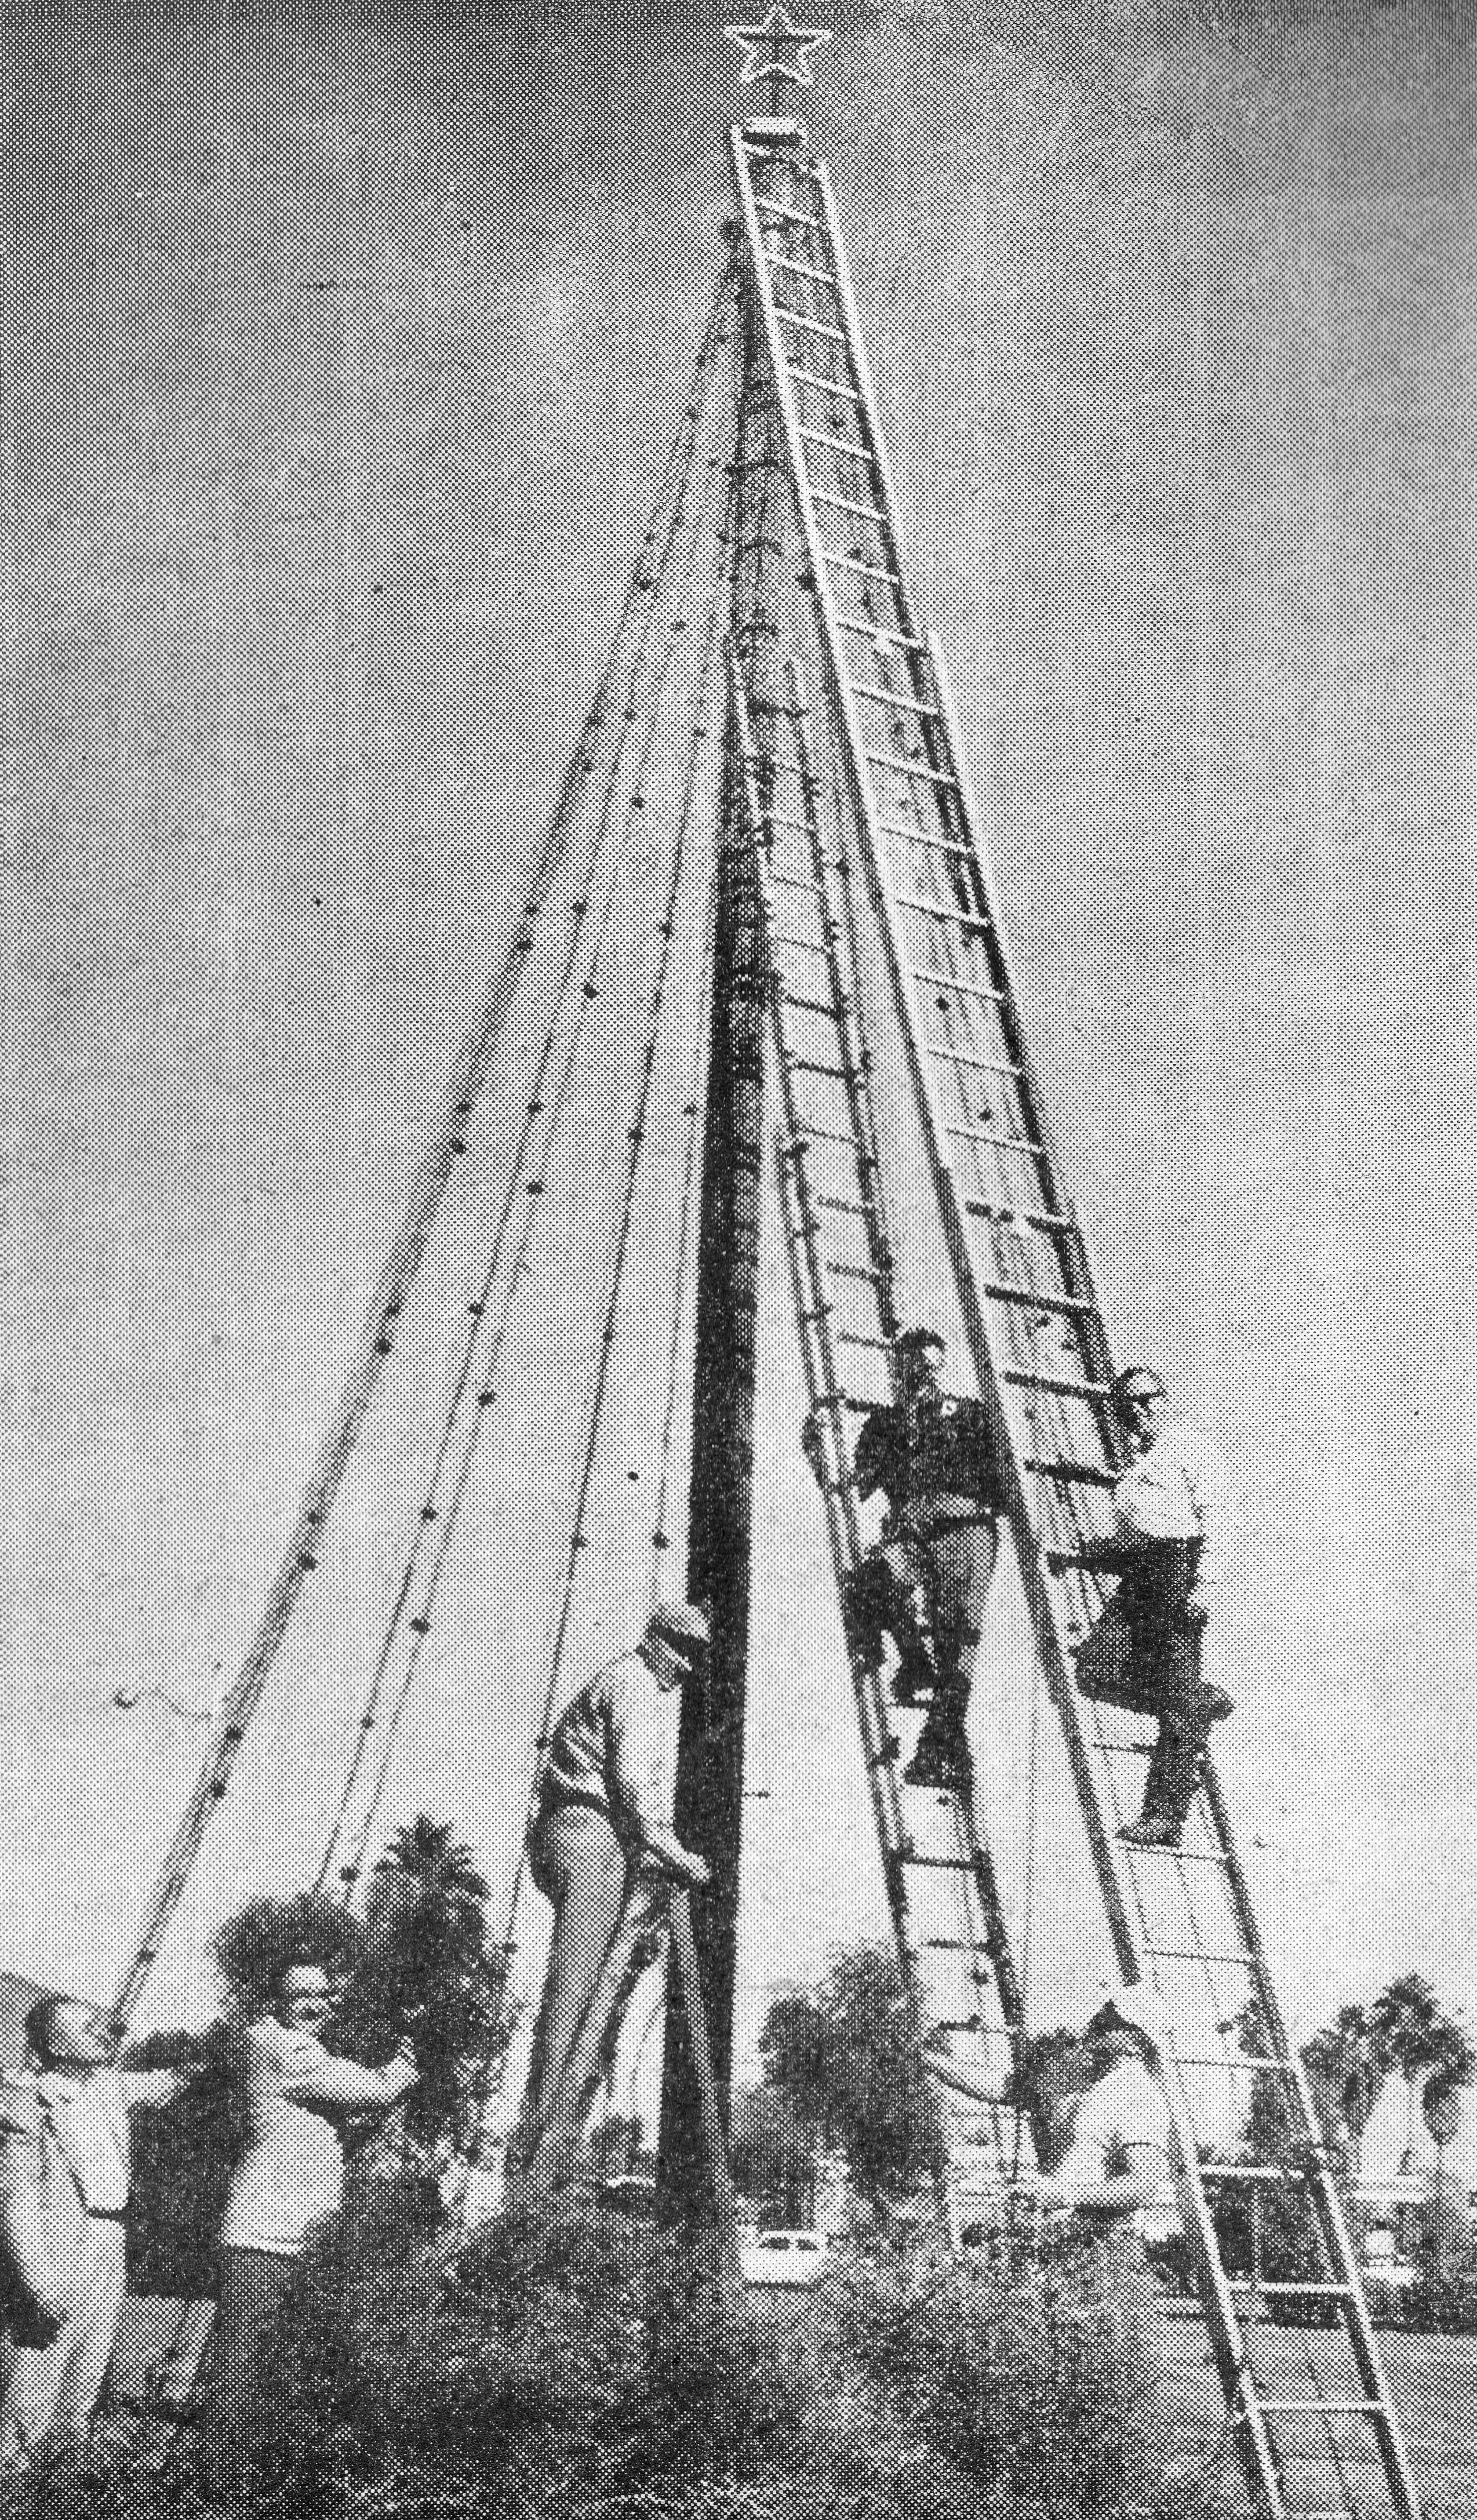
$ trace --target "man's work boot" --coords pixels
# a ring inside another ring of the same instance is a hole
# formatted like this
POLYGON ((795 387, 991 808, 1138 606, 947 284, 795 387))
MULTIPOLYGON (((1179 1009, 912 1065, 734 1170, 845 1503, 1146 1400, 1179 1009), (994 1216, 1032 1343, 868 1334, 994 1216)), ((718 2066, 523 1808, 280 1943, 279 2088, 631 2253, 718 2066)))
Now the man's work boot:
POLYGON ((1234 1710, 1234 1699, 1222 1688, 1212 1686, 1207 1688, 1206 1699, 1206 1713, 1208 1721, 1215 1722, 1228 1718, 1234 1710))
POLYGON ((913 1759, 903 1772, 903 1782, 913 1785, 948 1791, 964 1789, 970 1780, 971 1761, 968 1746, 962 1730, 934 1731, 925 1723, 913 1759))
POLYGON ((1179 1846, 1182 1824, 1177 1824, 1172 1816, 1147 1812, 1138 1822, 1118 1831, 1121 1843, 1140 1849, 1172 1849, 1179 1846))

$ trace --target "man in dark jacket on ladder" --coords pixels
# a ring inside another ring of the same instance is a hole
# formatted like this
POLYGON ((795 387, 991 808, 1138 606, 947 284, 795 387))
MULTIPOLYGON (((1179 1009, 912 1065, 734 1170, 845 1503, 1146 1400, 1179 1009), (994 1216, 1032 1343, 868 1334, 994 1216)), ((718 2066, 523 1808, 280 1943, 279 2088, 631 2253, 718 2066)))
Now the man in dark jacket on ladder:
POLYGON ((1112 1490, 1116 1532, 1086 1544, 1080 1562, 1118 1575, 1118 1588, 1078 1656, 1078 1686, 1086 1695, 1156 1715, 1160 1729, 1148 1771, 1141 1819, 1120 1833, 1128 1844, 1141 1849, 1177 1847, 1197 1786, 1212 1725, 1232 1711, 1232 1699, 1202 1677, 1202 1638, 1208 1621, 1217 1555, 1225 1540, 1222 1481, 1204 1440, 1189 1427, 1167 1423, 1167 1394, 1158 1373, 1136 1366, 1117 1374, 1111 1387, 1112 1406, 1125 1430, 1131 1458, 1112 1490))
POLYGON ((660 1911, 651 1874, 700 1886, 710 1877, 704 1861, 681 1843, 671 1825, 678 1690, 702 1668, 710 1636, 706 1618, 690 1603, 663 1604, 652 1614, 640 1646, 602 1670, 563 1711, 552 1735, 529 1836, 531 1877, 555 1908, 554 1933, 525 2113, 525 2162, 536 2178, 554 2182, 578 2141, 587 2094, 642 1935, 660 1911))
POLYGON ((894 1689, 904 1705, 931 1694, 928 1713, 905 1779, 915 1784, 951 1788, 968 1780, 965 1709, 998 1546, 998 1517, 1003 1508, 986 1407, 979 1400, 946 1399, 939 1382, 945 1341, 931 1328, 914 1328, 897 1338, 898 1401, 870 1410, 858 1435, 853 1465, 862 1500, 881 1491, 889 1508, 879 1548, 868 1554, 849 1580, 844 1606, 851 1648, 874 1664, 880 1662, 883 1635, 892 1635, 900 1656, 894 1689))

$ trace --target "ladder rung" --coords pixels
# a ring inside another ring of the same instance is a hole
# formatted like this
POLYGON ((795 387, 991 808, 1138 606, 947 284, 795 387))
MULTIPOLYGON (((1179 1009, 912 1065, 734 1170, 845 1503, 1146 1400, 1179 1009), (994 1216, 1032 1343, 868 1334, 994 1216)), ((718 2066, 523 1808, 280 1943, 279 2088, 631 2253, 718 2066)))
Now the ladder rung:
POLYGON ((865 1152, 856 1137, 852 1133, 828 1129, 818 1124, 806 1123, 802 1135, 802 1143, 817 1142, 846 1147, 860 1153, 865 1152))
POLYGON ((876 1285, 886 1282, 888 1273, 881 1272, 866 1264, 842 1262, 825 1258, 821 1264, 828 1274, 876 1285))
MULTIPOLYGON (((843 1328, 837 1332, 838 1341, 847 1345, 891 1353, 892 1340, 843 1328)), ((875 1402, 848 1404, 866 1409, 877 1406, 875 1402)))
POLYGON ((850 555, 843 555, 823 547, 821 557, 829 565, 845 568, 855 573, 901 587, 902 581, 897 571, 876 565, 850 555))
POLYGON ((1117 1473, 1095 1465, 1035 1458, 1024 1458, 1021 1467, 1036 1476, 1059 1479, 1064 1482, 1086 1484, 1112 1489, 1117 1483, 1117 1473))
POLYGON ((794 382, 842 398, 860 407, 865 407, 863 394, 851 386, 826 378, 786 360, 785 364, 788 374, 794 382))
POLYGON ((965 1211, 983 1220, 1007 1228, 1024 1226, 1046 1233, 1076 1235, 1080 1230, 1075 1219, 1069 1215, 1047 1210, 1013 1208, 977 1200, 965 1200, 965 1211))
MULTIPOLYGON (((1296 2414, 1365 2414, 1387 2416, 1388 2410, 1385 2402, 1377 2398, 1272 2399, 1258 2397, 1255 2402, 1262 2414, 1285 2415, 1296 2414)), ((1247 2421, 1246 2413, 1238 2412, 1235 2420, 1247 2421)))
POLYGON ((1304 2171, 1274 2164, 1220 2163, 1201 2161, 1197 2166, 1201 2180, 1225 2182, 1298 2186, 1306 2183, 1308 2174, 1304 2171))
POLYGON ((828 1194, 816 1196, 815 1205, 828 1210, 865 1219, 872 1213, 866 1205, 837 1196, 828 1194))
POLYGON ((959 979, 953 975, 925 967, 910 967, 913 978, 920 983, 954 991, 964 996, 1000 1004, 1008 1004, 1008 993, 999 987, 959 979))
MULTIPOLYGON (((864 757, 874 767, 913 778, 924 779, 936 786, 958 793, 958 784, 953 772, 938 772, 927 764, 890 753, 875 753, 868 751, 864 757)), ((943 906, 919 901, 913 906, 930 909, 943 906)))
MULTIPOLYGON (((1092 1300, 1043 1293, 1005 1282, 981 1281, 981 1292, 998 1301, 1010 1302, 1033 1308, 1075 1316, 1097 1317, 1097 1306, 1092 1300)), ((973 1134, 961 1128, 948 1127, 947 1134, 951 1136, 973 1134)))
POLYGON ((846 335, 842 330, 785 307, 774 300, 776 318, 786 324, 846 346, 846 335))
POLYGON ((938 720, 942 712, 933 705, 911 696, 892 692, 883 687, 853 683, 850 687, 855 697, 895 707, 920 717, 938 720))
POLYGON ((1084 1381, 1008 1369, 1002 1373, 1001 1379, 1011 1386, 1044 1390, 1059 1396, 1095 1402, 1107 1399, 1109 1387, 1106 1383, 1084 1381))
POLYGON ((1227 2276, 1229 2288, 1232 2290, 1246 2290, 1270 2296, 1313 2294, 1327 2297, 1354 2298, 1351 2286, 1332 2282, 1313 2281, 1298 2282, 1282 2281, 1274 2282, 1258 2281, 1249 2276, 1227 2276))
POLYGON ((970 1874, 974 1868, 971 1859, 966 1858, 921 1854, 910 1848, 899 1849, 897 1861, 920 1868, 951 1869, 970 1874))
MULTIPOLYGON (((1022 1072, 1018 1062, 989 1058, 960 1051, 947 1044, 925 1039, 920 1046, 931 1056, 971 1070, 1016 1076, 1022 1072)), ((980 1213, 991 1213, 987 1209, 980 1213)))
POLYGON ((853 1068, 833 1065, 821 1061, 796 1058, 789 1061, 791 1076, 806 1075, 822 1078, 828 1081, 848 1083, 855 1081, 857 1071, 853 1068))
POLYGON ((883 512, 836 493, 827 491, 816 485, 811 485, 811 495, 814 502, 880 526, 886 526, 888 519, 883 512))
POLYGON ((837 626, 848 632, 874 642, 880 641, 917 652, 923 652, 925 646, 923 641, 910 634, 888 628, 884 625, 836 612, 837 626))
POLYGON ((782 1004, 787 1009, 807 1013, 838 1023, 843 1020, 849 1001, 835 1003, 822 1002, 786 992, 782 993, 782 1004))
POLYGON ((1294 2072, 1293 2064, 1274 2058, 1258 2057, 1231 2057, 1224 2055, 1182 2055, 1177 2053, 1177 2061, 1183 2067, 1231 2073, 1264 2073, 1290 2077, 1294 2072))
POLYGON ((958 862, 975 863, 975 853, 971 845, 951 840, 917 828, 883 822, 878 818, 877 829, 903 843, 943 855, 958 862))
POLYGON ((870 449, 864 440, 839 437, 830 432, 800 426, 797 431, 802 440, 825 447, 847 457, 859 459, 869 464, 873 461, 870 449))
POLYGON ((968 1143, 977 1144, 1037 1157, 1045 1156, 1046 1148, 1038 1142, 1007 1135, 964 1124, 950 1124, 947 1135, 968 1143))
MULTIPOLYGON (((988 934, 993 932, 993 922, 986 919, 942 902, 899 891, 895 897, 898 905, 962 927, 988 934)), ((928 773, 923 775, 934 777, 941 774, 928 773)))
POLYGON ((778 931, 772 931, 769 941, 773 948, 806 953, 828 960, 831 948, 826 943, 795 936, 778 931))
POLYGON ((1230 1966, 1254 1969, 1256 1965, 1254 1956, 1245 1951, 1235 1954, 1206 1952, 1198 1950, 1149 1946, 1150 1956, 1157 1959, 1230 1966))
POLYGON ((1224 1868, 1229 1868, 1231 1859, 1227 1855, 1212 1851, 1186 1848, 1181 1845, 1170 1847, 1154 1847, 1135 1850, 1140 1853, 1158 1853, 1172 1855, 1177 1862, 1216 1865, 1224 1868))
POLYGON ((840 285, 833 275, 816 266, 800 262, 779 253, 767 250, 766 259, 772 269, 785 271, 810 282, 826 286, 835 294, 840 295, 840 285))
POLYGON ((825 233, 825 223, 819 219, 785 206, 755 192, 753 196, 755 206, 762 213, 768 213, 819 233, 825 233))
POLYGON ((767 879, 773 888, 801 893, 825 900, 825 888, 808 878, 768 871, 767 879))

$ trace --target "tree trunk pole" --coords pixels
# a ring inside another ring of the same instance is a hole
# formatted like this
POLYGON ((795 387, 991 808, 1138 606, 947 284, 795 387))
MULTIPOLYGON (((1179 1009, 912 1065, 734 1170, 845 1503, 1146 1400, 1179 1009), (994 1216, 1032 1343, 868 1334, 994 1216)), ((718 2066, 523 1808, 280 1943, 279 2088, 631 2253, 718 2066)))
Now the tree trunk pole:
MULTIPOLYGON (((710 1865, 712 1884, 694 1901, 694 1929, 724 2140, 729 2128, 749 1613, 756 1295, 764 1121, 765 969, 760 910, 736 728, 729 715, 717 895, 714 978, 699 1238, 688 1592, 708 1610, 713 1635, 704 1688, 684 1692, 674 1812, 679 1835, 710 1865)), ((751 305, 742 313, 732 561, 732 633, 761 730, 778 682, 777 641, 766 599, 766 568, 779 471, 778 419, 751 305)), ((663 2212, 698 2223, 710 2213, 700 2096, 685 2021, 670 1981, 661 2122, 659 2193, 663 2212)))

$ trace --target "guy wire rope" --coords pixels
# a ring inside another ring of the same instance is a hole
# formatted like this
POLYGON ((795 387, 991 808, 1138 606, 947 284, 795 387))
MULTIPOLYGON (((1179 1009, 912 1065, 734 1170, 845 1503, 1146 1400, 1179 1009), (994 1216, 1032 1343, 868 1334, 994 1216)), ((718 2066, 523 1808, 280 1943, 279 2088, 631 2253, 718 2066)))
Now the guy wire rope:
POLYGON ((715 864, 706 921, 702 983, 699 996, 690 1097, 683 1110, 688 1123, 675 1272, 678 1299, 674 1306, 659 1452, 660 1463, 655 1517, 651 1538, 652 1561, 649 1598, 653 1612, 662 1594, 661 1554, 671 1546, 667 1526, 676 1419, 682 1379, 681 1369, 684 1318, 682 1290, 686 1284, 702 1161, 703 1083, 706 1069, 715 959, 718 870, 715 864))
MULTIPOLYGON (((359 1727, 359 1734, 315 1884, 322 1890, 341 1851, 356 1788, 368 1756, 370 1735, 378 1729, 380 1703, 396 1640, 430 1528, 442 1518, 436 1502, 463 1402, 474 1376, 480 1382, 497 1370, 508 1323, 511 1294, 531 1238, 534 1209, 528 1202, 519 1253, 509 1279, 502 1321, 488 1355, 477 1372, 483 1325, 501 1266, 511 1215, 525 1180, 534 1120, 545 1113, 545 1089, 567 1002, 576 1010, 575 1041, 589 1008, 586 998, 574 994, 584 946, 589 934, 588 897, 611 825, 613 801, 630 730, 641 714, 636 698, 666 568, 684 515, 694 439, 690 405, 686 465, 650 590, 618 735, 604 786, 599 823, 578 880, 578 912, 556 993, 555 1008, 535 1075, 493 1240, 492 1253, 475 1300, 469 1307, 471 1324, 454 1385, 426 1500, 418 1516, 405 1572, 395 1598, 359 1727)), ((458 1508, 491 1394, 481 1391, 471 1419, 472 1432, 453 1495, 458 1508)), ((340 1878, 350 1891, 363 1862, 367 1826, 351 1863, 340 1868, 340 1878)), ((416 1642, 412 1648, 412 1677, 425 1628, 420 1619, 411 1623, 416 1642)), ((670 667, 670 641, 653 698, 658 697, 670 667)), ((557 1122, 552 1119, 544 1133, 544 1154, 552 1142, 557 1122)), ((603 924, 599 922, 591 970, 599 957, 603 924)), ((443 1546, 432 1582, 433 1590, 448 1552, 443 1546)), ((378 1808, 380 1790, 372 1798, 372 1809, 378 1808)))
MULTIPOLYGON (((647 1138, 646 1122, 660 1038, 676 927, 676 911, 702 757, 709 739, 712 669, 719 652, 720 614, 725 589, 718 581, 705 629, 698 714, 688 759, 670 884, 660 928, 662 948, 649 1010, 636 1119, 631 1129, 622 1206, 610 1270, 596 1383, 589 1412, 583 1462, 563 1587, 549 1648, 549 1677, 537 1737, 530 1799, 537 1793, 560 1682, 580 1554, 585 1543, 584 1522, 597 1461, 638 1181, 647 1138)), ((519 1847, 509 1903, 507 1930, 500 1948, 506 1961, 515 1949, 517 1915, 526 1880, 526 1847, 519 1847)), ((499 2067, 506 2063, 506 2047, 498 2058, 488 2058, 478 2097, 478 2112, 485 2111, 499 2067)), ((705 992, 710 973, 711 938, 709 933, 705 963, 705 992)), ((683 1288, 678 1280, 673 1301, 680 1315, 683 1288)), ((731 480, 725 511, 732 516, 735 493, 731 480)))
MULTIPOLYGON (((451 1551, 480 1439, 487 1428, 492 1393, 485 1394, 489 1405, 473 1410, 449 1506, 438 1517, 442 1534, 419 1616, 411 1622, 412 1640, 406 1668, 384 1732, 377 1778, 341 1876, 348 1884, 357 1879, 385 1787, 394 1744, 430 1623, 430 1614, 451 1551)), ((603 961, 623 862, 618 853, 611 855, 594 951, 576 1002, 576 1021, 569 1040, 561 1076, 547 1116, 537 1172, 543 1175, 558 1142, 589 1012, 597 991, 596 974, 603 961)), ((663 695, 684 635, 680 615, 666 644, 637 764, 631 805, 634 810, 643 796, 661 717, 663 695)), ((498 1370, 515 1298, 536 1227, 539 1203, 530 1197, 526 1202, 518 1251, 505 1283, 503 1311, 482 1377, 498 1370)), ((701 508, 694 518, 688 572, 696 564, 698 548, 712 520, 701 508)), ((694 743, 685 815, 689 818, 701 743, 694 743)), ((609 832, 609 816, 603 823, 600 845, 603 852, 609 832)), ((620 839, 628 839, 634 823, 630 810, 620 839)), ((678 593, 686 590, 689 575, 683 575, 678 593)), ((543 1101, 542 1083, 533 1099, 543 1101)), ((513 1176, 514 1192, 520 1175, 513 1176)))
MULTIPOLYGON (((222 1698, 214 1739, 183 1811, 149 1903, 140 1942, 116 1988, 110 2012, 120 2031, 128 2026, 184 1892, 213 1813, 224 1797, 248 1726, 259 1703, 307 1577, 318 1569, 318 1548, 393 1341, 393 1326, 401 1314, 465 1141, 462 1136, 492 1067, 550 887, 562 865, 574 803, 587 774, 588 748, 603 721, 603 700, 643 587, 644 562, 638 558, 619 617, 609 669, 587 718, 523 893, 526 907, 476 1022, 458 1058, 449 1097, 449 1115, 418 1169, 404 1221, 380 1272, 360 1355, 351 1372, 339 1413, 309 1478, 287 1552, 238 1676, 222 1698)), ((733 258, 723 276, 698 357, 698 381, 722 335, 723 308, 735 284, 733 258)))

